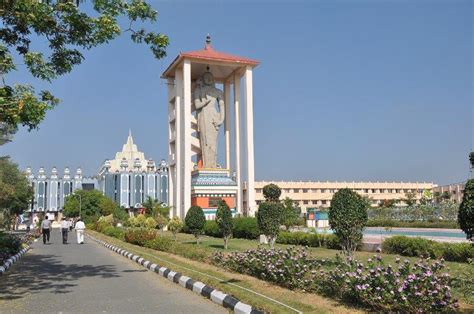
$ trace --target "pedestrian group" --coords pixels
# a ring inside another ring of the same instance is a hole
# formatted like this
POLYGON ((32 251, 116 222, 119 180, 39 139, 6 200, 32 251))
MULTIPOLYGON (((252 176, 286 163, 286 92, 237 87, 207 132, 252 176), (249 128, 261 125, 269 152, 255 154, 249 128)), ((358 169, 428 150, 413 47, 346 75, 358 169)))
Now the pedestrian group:
MULTIPOLYGON (((72 231, 73 227, 76 231, 77 239, 77 244, 84 244, 84 231, 86 228, 84 223, 81 218, 75 220, 71 218, 67 218, 63 217, 61 220, 60 227, 62 235, 62 243, 67 245, 68 237, 68 233, 72 231)), ((50 237, 52 226, 52 224, 47 215, 46 215, 44 220, 41 222, 40 227, 43 239, 43 243, 45 244, 50 242, 50 237)))

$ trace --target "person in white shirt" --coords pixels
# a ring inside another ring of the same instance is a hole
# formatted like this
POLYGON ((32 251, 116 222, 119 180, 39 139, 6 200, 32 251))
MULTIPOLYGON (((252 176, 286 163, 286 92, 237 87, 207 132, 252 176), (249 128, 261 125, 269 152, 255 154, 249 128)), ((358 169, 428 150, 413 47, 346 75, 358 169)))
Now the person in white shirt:
POLYGON ((75 225, 75 227, 77 235, 77 240, 78 244, 84 244, 84 231, 86 227, 85 226, 84 222, 79 218, 75 225))
POLYGON ((64 216, 61 221, 61 228, 63 244, 67 244, 68 234, 68 229, 69 225, 68 222, 64 216))

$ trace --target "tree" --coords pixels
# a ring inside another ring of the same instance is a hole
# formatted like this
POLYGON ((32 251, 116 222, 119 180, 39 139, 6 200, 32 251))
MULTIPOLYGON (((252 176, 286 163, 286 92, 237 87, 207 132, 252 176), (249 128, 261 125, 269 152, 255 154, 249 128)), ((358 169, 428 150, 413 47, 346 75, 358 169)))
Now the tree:
POLYGON ((416 204, 416 193, 414 192, 406 192, 404 202, 410 207, 416 204))
POLYGON ((283 210, 281 224, 285 226, 286 230, 289 230, 291 226, 294 226, 298 224, 300 218, 301 210, 298 205, 295 201, 288 197, 286 197, 283 201, 283 210))
POLYGON ((474 151, 473 151, 469 153, 470 168, 473 169, 474 167, 474 151))
POLYGON ((161 236, 163 236, 164 227, 167 226, 168 222, 168 218, 162 215, 158 214, 159 215, 155 216, 156 226, 159 230, 160 229, 161 236))
POLYGON ((119 207, 114 201, 109 198, 105 196, 102 198, 101 199, 99 205, 100 212, 102 216, 107 216, 114 213, 117 207, 119 207))
POLYGON ((19 169, 17 164, 11 162, 9 158, 4 157, 0 159, 0 210, 5 221, 4 222, 6 228, 10 229, 11 222, 13 218, 23 213, 23 211, 27 209, 33 197, 33 190, 26 177, 19 169))
POLYGON ((269 244, 271 249, 274 249, 274 244, 279 233, 279 229, 284 211, 284 206, 280 203, 279 198, 281 194, 281 189, 277 185, 273 184, 269 184, 263 187, 263 192, 265 201, 259 204, 259 208, 257 214, 257 221, 259 228, 267 238, 269 244))
POLYGON ((474 179, 469 179, 465 185, 463 198, 461 204, 459 208, 458 217, 458 221, 461 229, 466 233, 466 237, 469 241, 473 241, 474 233, 474 179))
POLYGON ((367 212, 367 204, 360 195, 350 189, 344 188, 335 193, 332 199, 328 215, 329 217, 329 223, 331 227, 340 241, 344 252, 348 256, 352 256, 358 244, 361 240, 363 235, 362 231, 366 224, 368 219, 367 212))
POLYGON ((268 184, 263 187, 263 194, 266 201, 275 201, 273 202, 279 201, 279 197, 281 196, 281 190, 277 185, 273 184, 268 184))
POLYGON ((234 222, 232 218, 232 213, 229 207, 224 200, 221 200, 218 205, 218 208, 216 214, 216 223, 218 224, 219 228, 223 235, 224 241, 224 249, 228 249, 228 243, 232 235, 234 226, 234 222))
POLYGON ((185 217, 185 224, 189 231, 195 236, 197 243, 198 245, 199 243, 199 236, 202 234, 204 227, 206 221, 204 213, 201 207, 199 206, 192 206, 188 211, 185 217))
POLYGON ((174 239, 176 242, 177 237, 176 235, 183 229, 184 225, 180 218, 178 217, 173 217, 168 224, 168 230, 170 230, 173 234, 174 239))
POLYGON ((63 214, 68 217, 77 217, 80 215, 87 222, 91 222, 95 221, 100 217, 101 213, 100 206, 102 201, 105 197, 100 191, 96 190, 76 190, 74 193, 66 198, 64 208, 63 214))
POLYGON ((142 204, 145 209, 145 213, 148 214, 152 214, 153 210, 153 209, 159 202, 155 199, 152 198, 148 196, 146 199, 146 201, 142 204))
POLYGON ((276 202, 262 202, 258 208, 257 217, 257 221, 259 229, 265 235, 272 250, 274 248, 274 244, 276 240, 279 233, 279 229, 284 209, 283 204, 276 202))
POLYGON ((32 86, 25 84, 5 84, 5 76, 16 69, 19 63, 23 63, 34 78, 50 82, 54 79, 69 72, 84 59, 83 51, 105 44, 124 33, 130 33, 132 42, 148 44, 155 58, 160 59, 166 55, 165 50, 169 42, 167 35, 147 31, 142 27, 133 27, 138 22, 147 23, 156 21, 158 13, 144 0, 91 0, 93 12, 89 13, 80 9, 78 0, 1 0, 0 4, 0 126, 0 144, 10 140, 10 136, 16 132, 19 125, 27 126, 28 130, 36 129, 45 116, 47 111, 55 107, 60 101, 48 91, 44 90, 37 94, 32 86), (43 51, 34 51, 31 42, 37 42, 46 47, 43 51), (125 28, 121 28, 118 22, 123 16, 131 22, 125 28), (19 62, 14 60, 16 56, 23 59, 19 62))

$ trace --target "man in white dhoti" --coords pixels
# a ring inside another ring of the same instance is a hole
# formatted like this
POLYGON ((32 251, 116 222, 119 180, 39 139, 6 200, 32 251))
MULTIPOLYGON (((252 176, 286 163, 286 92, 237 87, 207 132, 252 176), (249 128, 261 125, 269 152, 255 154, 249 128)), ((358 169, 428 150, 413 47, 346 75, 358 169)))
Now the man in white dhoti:
POLYGON ((75 227, 77 235, 77 240, 78 244, 84 244, 84 231, 86 227, 84 223, 80 217, 76 223, 75 227))

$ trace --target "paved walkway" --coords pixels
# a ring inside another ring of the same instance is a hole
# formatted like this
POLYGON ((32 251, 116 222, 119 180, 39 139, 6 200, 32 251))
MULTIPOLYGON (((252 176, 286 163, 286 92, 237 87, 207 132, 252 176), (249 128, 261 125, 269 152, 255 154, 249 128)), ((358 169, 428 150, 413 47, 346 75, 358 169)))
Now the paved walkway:
POLYGON ((33 248, 0 279, 0 313, 23 313, 27 312, 42 313, 134 313, 138 312, 171 313, 228 313, 224 309, 182 287, 175 284, 100 246, 86 237, 86 244, 78 245, 70 240, 75 240, 75 233, 69 233, 70 244, 62 245, 59 229, 53 229, 51 243, 44 246, 41 240, 33 244, 33 248))

